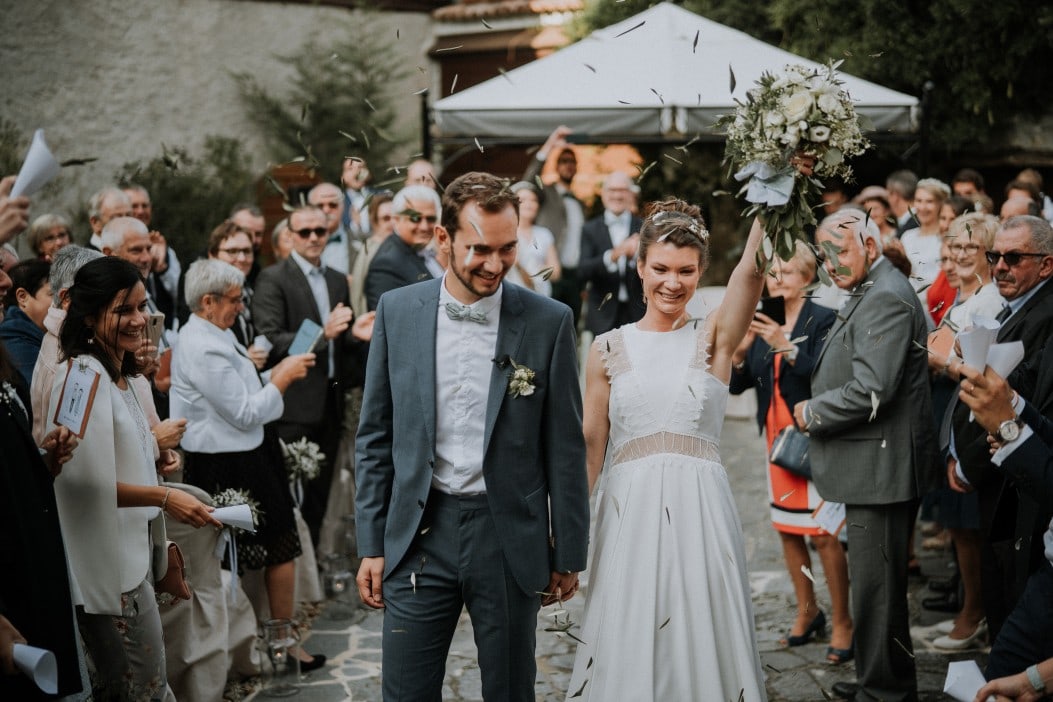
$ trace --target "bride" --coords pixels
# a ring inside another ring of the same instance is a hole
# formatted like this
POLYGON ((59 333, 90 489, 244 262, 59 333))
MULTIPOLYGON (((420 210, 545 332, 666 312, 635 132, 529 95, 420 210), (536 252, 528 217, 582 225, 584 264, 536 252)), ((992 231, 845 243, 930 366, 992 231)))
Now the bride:
POLYGON ((763 271, 756 266, 763 225, 754 221, 744 252, 729 281, 723 303, 706 321, 690 319, 686 309, 709 259, 708 234, 698 208, 677 199, 652 204, 640 233, 637 265, 648 310, 640 321, 600 336, 591 347, 587 365, 584 418, 590 492, 600 476, 610 438, 607 475, 597 498, 597 518, 588 595, 568 700, 765 700, 764 680, 757 648, 741 526, 718 448, 728 392, 733 353, 748 328, 764 284, 763 271))

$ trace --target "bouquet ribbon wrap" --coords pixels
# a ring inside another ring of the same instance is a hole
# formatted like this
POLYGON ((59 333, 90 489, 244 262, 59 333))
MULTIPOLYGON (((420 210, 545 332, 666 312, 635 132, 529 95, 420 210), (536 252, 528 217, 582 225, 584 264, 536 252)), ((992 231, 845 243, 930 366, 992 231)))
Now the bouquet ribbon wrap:
POLYGON ((756 161, 749 163, 733 175, 738 182, 749 178, 745 195, 746 200, 752 203, 764 205, 768 207, 779 207, 785 205, 789 200, 794 188, 794 169, 788 166, 778 170, 765 163, 756 161))

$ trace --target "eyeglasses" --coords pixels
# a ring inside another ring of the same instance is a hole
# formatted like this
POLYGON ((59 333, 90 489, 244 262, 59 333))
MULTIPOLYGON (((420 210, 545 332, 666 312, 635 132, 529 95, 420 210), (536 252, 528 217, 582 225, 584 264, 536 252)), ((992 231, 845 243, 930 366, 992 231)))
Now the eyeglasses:
POLYGON ((379 219, 377 220, 386 222, 392 220, 394 216, 390 215, 384 215, 377 218, 379 219))
POLYGON ((1013 267, 1019 264, 1024 257, 1044 257, 1051 254, 1045 253, 1019 252, 1007 252, 1003 253, 995 251, 986 251, 985 257, 989 265, 993 266, 997 265, 1000 259, 1003 259, 1008 267, 1013 267))
POLYGON ((308 239, 313 234, 320 238, 324 237, 327 233, 328 230, 324 227, 317 227, 315 228, 310 228, 296 229, 292 230, 295 234, 304 239, 308 239))
POLYGON ((398 214, 405 217, 415 224, 419 223, 423 220, 432 225, 436 224, 438 221, 438 217, 434 215, 425 215, 415 210, 406 209, 398 213, 398 214))
MULTIPOLYGON (((980 244, 971 243, 967 244, 952 244, 948 247, 951 252, 957 255, 965 253, 971 255, 976 254, 981 248, 980 244)), ((1007 258, 1007 264, 1009 263, 1007 258)))
POLYGON ((252 248, 221 248, 217 250, 235 258, 239 256, 246 257, 251 257, 253 253, 252 248))
POLYGON ((324 210, 329 209, 335 210, 340 208, 341 204, 338 202, 322 202, 314 205, 316 208, 324 210))

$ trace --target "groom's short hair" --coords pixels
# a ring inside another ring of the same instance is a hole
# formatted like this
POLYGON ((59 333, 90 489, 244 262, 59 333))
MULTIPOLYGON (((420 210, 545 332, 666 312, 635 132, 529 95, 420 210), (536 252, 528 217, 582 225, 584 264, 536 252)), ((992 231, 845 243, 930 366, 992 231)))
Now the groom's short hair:
POLYGON ((464 205, 473 201, 487 213, 499 213, 511 205, 518 219, 519 211, 519 197, 511 190, 509 181, 484 172, 468 172, 455 179, 444 191, 442 199, 442 224, 453 241, 459 224, 459 217, 464 205))

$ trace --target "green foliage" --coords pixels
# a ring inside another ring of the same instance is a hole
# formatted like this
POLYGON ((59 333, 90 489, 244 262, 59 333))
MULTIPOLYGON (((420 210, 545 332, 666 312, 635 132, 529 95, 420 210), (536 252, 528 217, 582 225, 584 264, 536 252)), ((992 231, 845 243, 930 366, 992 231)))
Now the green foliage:
POLYGON ((255 200, 255 176, 250 169, 250 161, 241 142, 234 138, 213 135, 206 137, 202 156, 194 157, 183 147, 162 147, 161 154, 144 163, 132 162, 124 164, 115 175, 116 182, 122 186, 134 183, 143 186, 150 194, 153 208, 152 227, 160 231, 186 264, 204 249, 210 232, 228 216, 233 206, 240 202, 255 200))
POLYGON ((344 24, 340 38, 327 46, 308 42, 296 54, 276 57, 293 68, 294 76, 288 89, 280 95, 270 94, 249 72, 234 75, 249 118, 262 132, 272 149, 272 157, 279 162, 302 161, 306 167, 315 170, 326 180, 338 183, 344 156, 354 156, 366 159, 378 173, 378 165, 387 163, 400 138, 390 131, 395 115, 390 98, 390 87, 405 74, 403 57, 396 54, 389 38, 378 32, 369 12, 362 12, 344 24))
MULTIPOLYGON (((1013 118, 1034 116, 1048 110, 1048 87, 1053 81, 1053 4, 1013 0, 995 4, 974 0, 924 3, 863 0, 847 3, 836 0, 772 0, 764 6, 732 0, 684 0, 684 8, 815 61, 845 59, 843 71, 919 97, 927 80, 934 86, 929 114, 933 145, 946 150, 985 146, 1011 125, 1013 118)), ((576 31, 580 35, 630 16, 654 4, 642 0, 590 0, 576 31)))

